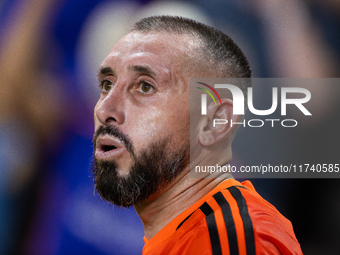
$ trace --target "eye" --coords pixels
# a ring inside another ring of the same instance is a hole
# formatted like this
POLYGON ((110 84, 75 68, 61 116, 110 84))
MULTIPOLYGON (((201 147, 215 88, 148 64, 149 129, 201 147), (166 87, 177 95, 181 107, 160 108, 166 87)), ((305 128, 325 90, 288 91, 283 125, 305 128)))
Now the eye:
POLYGON ((103 80, 100 84, 100 85, 102 92, 106 92, 105 93, 110 91, 113 86, 113 83, 111 81, 107 80, 103 80))
POLYGON ((153 89, 154 91, 154 87, 150 84, 144 81, 141 81, 139 87, 140 91, 144 93, 152 92, 153 89))

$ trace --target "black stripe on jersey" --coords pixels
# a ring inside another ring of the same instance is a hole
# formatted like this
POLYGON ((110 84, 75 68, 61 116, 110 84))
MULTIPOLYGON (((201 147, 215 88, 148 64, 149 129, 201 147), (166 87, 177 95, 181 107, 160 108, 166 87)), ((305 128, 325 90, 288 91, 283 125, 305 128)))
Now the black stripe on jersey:
POLYGON ((198 208, 205 214, 205 216, 211 215, 209 214, 213 213, 213 211, 211 207, 205 202, 198 208))
POLYGON ((256 251, 255 250, 255 243, 253 226, 251 218, 250 218, 246 201, 241 192, 238 188, 234 187, 229 187, 228 189, 237 202, 242 220, 243 220, 245 236, 246 245, 247 255, 255 255, 256 251))
POLYGON ((228 236, 229 242, 230 255, 237 255, 239 254, 237 237, 235 223, 233 219, 232 213, 228 202, 220 191, 214 195, 213 196, 216 201, 219 205, 221 207, 225 223, 228 236))
POLYGON ((219 236, 217 228, 217 226, 214 213, 211 207, 205 202, 199 208, 206 216, 206 220, 208 228, 210 239, 213 255, 220 255, 222 254, 219 236))
POLYGON ((189 215, 177 226, 176 230, 177 230, 182 226, 184 222, 190 218, 190 216, 196 211, 193 212, 189 215))
POLYGON ((236 187, 242 188, 248 190, 246 187, 238 185, 233 186, 236 187))

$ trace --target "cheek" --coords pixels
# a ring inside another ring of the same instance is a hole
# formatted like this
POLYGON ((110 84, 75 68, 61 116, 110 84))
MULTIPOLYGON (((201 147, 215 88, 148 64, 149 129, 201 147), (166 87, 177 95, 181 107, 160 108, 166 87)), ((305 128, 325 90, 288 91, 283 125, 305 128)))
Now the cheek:
MULTIPOLYGON (((135 134, 135 141, 140 143, 144 141, 143 147, 153 141, 158 141, 156 140, 167 138, 172 134, 172 138, 177 140, 189 135, 190 123, 190 117, 189 110, 184 110, 187 108, 172 106, 174 107, 166 107, 162 109, 159 107, 151 113, 147 114, 141 114, 137 116, 138 120, 133 122, 131 126, 134 130, 130 134, 135 134)), ((137 147, 137 143, 135 146, 137 147)))
POLYGON ((143 112, 138 112, 140 113, 135 112, 134 116, 130 116, 130 118, 126 118, 129 120, 125 124, 125 131, 129 136, 132 139, 135 149, 140 150, 138 149, 144 148, 149 145, 150 142, 155 140, 159 136, 159 132, 161 121, 161 117, 156 114, 152 114, 143 112))
POLYGON ((189 129, 190 127, 190 107, 188 102, 182 102, 172 106, 170 110, 169 108, 170 115, 169 113, 168 121, 173 125, 174 129, 184 130, 185 129, 189 129))

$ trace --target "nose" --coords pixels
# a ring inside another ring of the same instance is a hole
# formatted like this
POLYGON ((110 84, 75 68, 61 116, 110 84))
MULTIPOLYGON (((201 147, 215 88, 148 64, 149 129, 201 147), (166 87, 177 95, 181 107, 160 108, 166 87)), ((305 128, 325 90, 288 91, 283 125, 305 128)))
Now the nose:
POLYGON ((125 115, 124 111, 125 103, 123 96, 123 93, 119 93, 117 83, 114 88, 112 88, 106 96, 102 95, 95 108, 94 115, 95 113, 95 118, 96 118, 105 126, 112 124, 120 125, 124 123, 125 119, 125 115))

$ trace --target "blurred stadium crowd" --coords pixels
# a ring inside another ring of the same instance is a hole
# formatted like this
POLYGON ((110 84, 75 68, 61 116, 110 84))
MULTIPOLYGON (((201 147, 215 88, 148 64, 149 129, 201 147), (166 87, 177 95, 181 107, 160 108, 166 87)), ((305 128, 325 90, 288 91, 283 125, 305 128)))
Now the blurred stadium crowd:
MULTIPOLYGON (((147 0, 0 0, 0 254, 47 255, 58 254, 141 254, 143 243, 143 227, 133 208, 125 209, 110 206, 94 192, 91 171, 93 120, 93 109, 100 92, 97 85, 96 74, 101 62, 134 22, 145 16, 167 14, 189 17, 218 28, 234 39, 248 57, 255 77, 322 78, 339 78, 340 48, 340 2, 336 0, 224 0, 153 1, 147 0)), ((339 138, 340 88, 325 88, 320 85, 312 88, 310 93, 318 99, 312 108, 319 113, 312 121, 301 124, 299 128, 285 132, 268 128, 253 130, 240 130, 234 145, 234 164, 289 163, 339 163, 339 138)), ((254 184, 260 194, 278 208, 293 224, 298 239, 306 255, 323 254, 340 254, 338 239, 340 235, 340 179, 254 179, 254 184)))

